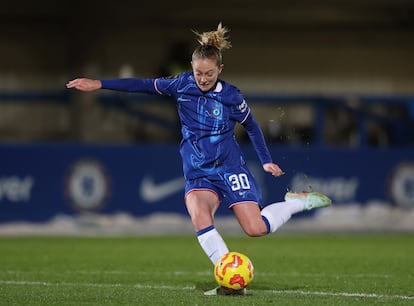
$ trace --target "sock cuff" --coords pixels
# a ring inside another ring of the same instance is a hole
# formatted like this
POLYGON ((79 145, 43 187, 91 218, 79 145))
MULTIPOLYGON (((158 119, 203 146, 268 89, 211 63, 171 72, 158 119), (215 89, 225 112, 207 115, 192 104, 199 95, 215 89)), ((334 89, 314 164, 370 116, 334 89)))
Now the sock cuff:
POLYGON ((196 235, 199 236, 200 236, 210 231, 215 229, 214 225, 211 225, 207 227, 196 232, 196 235))
POLYGON ((267 229, 267 230, 268 235, 271 231, 271 228, 269 220, 264 216, 262 214, 262 218, 265 224, 267 229))

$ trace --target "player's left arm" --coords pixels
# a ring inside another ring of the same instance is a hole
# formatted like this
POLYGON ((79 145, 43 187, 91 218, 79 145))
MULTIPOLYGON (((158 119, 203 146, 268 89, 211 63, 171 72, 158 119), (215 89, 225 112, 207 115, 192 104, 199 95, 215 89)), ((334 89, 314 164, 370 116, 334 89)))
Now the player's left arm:
POLYGON ((267 146, 261 129, 259 125, 255 119, 252 113, 249 112, 244 120, 241 124, 246 130, 250 140, 252 143, 257 153, 262 164, 264 170, 270 173, 274 176, 280 176, 284 174, 284 173, 277 164, 273 163, 270 153, 267 146))

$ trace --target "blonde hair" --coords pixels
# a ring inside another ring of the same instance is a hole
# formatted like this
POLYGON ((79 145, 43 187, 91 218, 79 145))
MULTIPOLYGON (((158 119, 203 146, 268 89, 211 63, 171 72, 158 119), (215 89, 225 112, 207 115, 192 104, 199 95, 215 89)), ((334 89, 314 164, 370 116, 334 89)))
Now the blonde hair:
POLYGON ((197 40, 200 44, 194 51, 192 55, 192 60, 199 59, 215 59, 217 62, 217 66, 222 65, 222 51, 232 48, 228 36, 225 35, 230 31, 225 27, 223 27, 221 22, 220 22, 216 31, 212 31, 200 33, 193 31, 197 35, 197 40))

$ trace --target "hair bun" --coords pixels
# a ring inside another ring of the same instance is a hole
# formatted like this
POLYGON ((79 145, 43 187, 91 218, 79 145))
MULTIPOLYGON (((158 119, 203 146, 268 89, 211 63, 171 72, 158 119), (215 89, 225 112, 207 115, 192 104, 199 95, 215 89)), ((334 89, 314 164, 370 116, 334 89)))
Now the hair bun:
POLYGON ((200 33, 193 31, 197 36, 198 38, 198 42, 203 46, 213 46, 220 50, 220 51, 232 48, 228 36, 225 35, 229 32, 229 28, 223 27, 221 21, 218 25, 218 26, 216 31, 212 31, 200 33))

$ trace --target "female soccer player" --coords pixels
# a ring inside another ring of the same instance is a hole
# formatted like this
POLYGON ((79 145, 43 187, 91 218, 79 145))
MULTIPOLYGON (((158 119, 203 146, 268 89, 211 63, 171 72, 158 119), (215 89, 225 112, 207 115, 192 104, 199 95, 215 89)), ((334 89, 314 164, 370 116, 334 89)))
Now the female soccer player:
POLYGON ((283 174, 279 166, 273 163, 261 130, 244 98, 236 87, 218 78, 223 69, 222 51, 231 48, 227 35, 228 30, 220 24, 216 31, 196 33, 200 44, 192 54, 192 72, 185 72, 174 77, 150 79, 137 79, 133 78, 105 80, 95 80, 84 78, 75 79, 67 83, 67 88, 75 88, 82 91, 92 91, 102 89, 163 95, 171 97, 176 101, 181 124, 182 139, 180 147, 186 184, 185 189, 185 203, 201 246, 213 264, 223 255, 229 251, 221 236, 214 226, 214 215, 220 204, 225 205, 232 210, 245 233, 253 237, 261 236, 274 232, 296 213, 306 210, 330 205, 331 199, 317 192, 301 193, 287 192, 284 202, 274 203, 262 208, 260 188, 247 166, 244 157, 235 138, 234 131, 235 124, 239 123, 245 128, 265 171, 277 177, 283 174))

